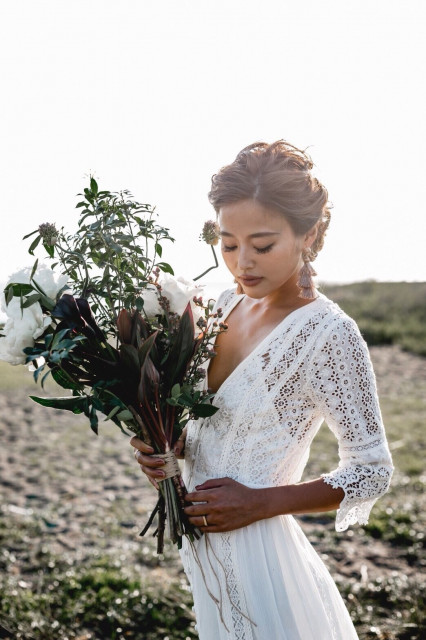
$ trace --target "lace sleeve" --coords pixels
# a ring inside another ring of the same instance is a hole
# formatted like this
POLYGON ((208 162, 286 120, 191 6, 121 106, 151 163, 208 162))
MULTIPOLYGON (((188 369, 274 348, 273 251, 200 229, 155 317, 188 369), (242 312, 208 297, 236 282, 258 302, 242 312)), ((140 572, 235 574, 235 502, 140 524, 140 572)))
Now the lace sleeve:
POLYGON ((375 378, 366 343, 363 339, 355 322, 347 316, 337 318, 321 345, 315 350, 311 363, 310 382, 315 402, 321 406, 324 418, 338 440, 340 461, 338 468, 322 476, 325 482, 335 488, 340 487, 346 492, 336 516, 336 530, 343 531, 353 523, 366 524, 372 507, 377 499, 388 490, 393 468, 384 430, 377 396, 375 378))

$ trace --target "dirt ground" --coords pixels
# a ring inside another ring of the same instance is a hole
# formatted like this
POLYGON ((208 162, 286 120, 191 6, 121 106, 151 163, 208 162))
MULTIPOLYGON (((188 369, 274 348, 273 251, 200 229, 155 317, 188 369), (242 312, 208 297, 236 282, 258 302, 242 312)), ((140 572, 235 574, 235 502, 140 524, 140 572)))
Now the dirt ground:
MULTIPOLYGON (((178 555, 171 549, 164 559, 156 560, 153 542, 148 538, 139 538, 138 534, 155 502, 155 492, 140 473, 133 457, 133 450, 116 426, 101 422, 99 438, 93 434, 82 417, 42 408, 28 399, 28 394, 44 395, 34 384, 30 375, 23 369, 11 382, 4 370, 0 383, 0 482, 1 511, 12 525, 38 523, 25 555, 12 554, 7 571, 25 581, 32 564, 37 567, 39 550, 47 547, 50 553, 70 558, 70 562, 83 562, 99 550, 126 563, 134 564, 136 570, 165 583, 175 577, 183 578, 178 555)), ((405 548, 372 537, 359 527, 339 535, 335 534, 332 520, 327 514, 323 517, 300 518, 302 527, 330 570, 338 585, 353 600, 361 588, 387 578, 415 581, 419 579, 419 561, 409 563, 405 548)), ((371 349, 380 393, 384 403, 391 402, 405 394, 418 398, 426 391, 426 360, 402 351, 396 347, 377 347, 371 349)), ((413 635, 393 635, 389 625, 371 625, 359 627, 360 638, 418 638, 413 628, 413 635)), ((397 470, 395 480, 402 497, 405 474, 397 470)), ((390 448, 399 449, 399 439, 394 436, 390 448)), ((410 510, 410 496, 402 499, 410 510)), ((51 386, 49 394, 57 393, 51 386)))

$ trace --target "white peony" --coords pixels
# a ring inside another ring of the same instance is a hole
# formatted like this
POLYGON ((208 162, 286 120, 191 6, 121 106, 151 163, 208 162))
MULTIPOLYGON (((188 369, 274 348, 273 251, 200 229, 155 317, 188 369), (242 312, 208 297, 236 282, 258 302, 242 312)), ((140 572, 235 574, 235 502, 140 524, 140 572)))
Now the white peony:
MULTIPOLYGON (((67 283, 68 279, 67 275, 55 273, 47 264, 40 264, 37 269, 33 278, 46 295, 54 301, 58 292, 67 283)), ((30 276, 32 271, 32 267, 26 267, 12 274, 7 281, 6 286, 10 283, 30 284, 30 276)), ((5 301, 4 294, 2 294, 2 302, 1 306, 3 311, 9 316, 8 308, 5 301)))
POLYGON ((44 316, 40 304, 36 303, 27 308, 21 310, 20 305, 20 298, 14 297, 6 308, 8 318, 4 328, 0 331, 5 336, 0 338, 0 359, 5 361, 13 365, 24 364, 26 359, 23 349, 26 347, 32 347, 35 339, 39 337, 51 323, 50 317, 44 316))
MULTIPOLYGON (((193 302, 193 296, 200 297, 203 293, 203 288, 196 285, 193 281, 189 281, 180 276, 176 277, 166 273, 162 273, 157 281, 162 287, 162 295, 167 298, 170 304, 170 310, 180 315, 182 315, 189 301, 190 302, 195 324, 200 317, 204 315, 204 311, 193 302)), ((162 312, 158 299, 159 294, 157 288, 153 286, 148 288, 141 293, 144 301, 144 312, 148 318, 152 318, 156 315, 162 312)))
MULTIPOLYGON (((0 337, 0 359, 14 365, 25 363, 26 356, 23 352, 24 347, 32 347, 35 339, 42 335, 47 327, 51 324, 50 316, 44 316, 39 302, 34 303, 30 307, 21 309, 19 297, 14 296, 7 306, 3 292, 0 306, 7 316, 5 325, 1 332, 4 337, 0 337)), ((33 278, 48 297, 55 301, 57 293, 67 282, 67 276, 54 273, 46 264, 40 264, 33 278)), ((14 283, 29 284, 32 268, 28 267, 20 270, 11 275, 7 283, 14 283)))

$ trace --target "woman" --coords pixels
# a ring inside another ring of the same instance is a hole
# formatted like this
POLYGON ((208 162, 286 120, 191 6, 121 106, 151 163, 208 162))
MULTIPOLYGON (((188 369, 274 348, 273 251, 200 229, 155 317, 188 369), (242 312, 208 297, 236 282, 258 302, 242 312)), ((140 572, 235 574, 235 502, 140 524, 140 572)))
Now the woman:
MULTIPOLYGON (((350 640, 358 637, 334 582, 291 514, 337 510, 336 530, 342 531, 355 522, 365 524, 376 498, 386 492, 392 472, 392 464, 383 429, 373 373, 367 348, 356 325, 338 306, 316 291, 310 276, 314 273, 310 263, 321 249, 330 217, 327 190, 311 175, 312 163, 308 155, 282 140, 273 144, 257 143, 243 149, 234 161, 213 177, 209 198, 218 215, 224 261, 237 282, 237 289, 223 292, 218 301, 229 329, 218 337, 208 373, 209 387, 216 392, 215 405, 221 408, 212 418, 190 422, 186 433, 184 479, 189 491, 187 515, 206 535, 193 547, 186 543, 181 554, 192 589, 200 640, 350 640), (309 454, 309 446, 324 419, 339 441, 340 467, 316 480, 299 482, 309 454)), ((133 437, 138 463, 153 483, 162 476, 161 461, 150 455, 154 451, 133 437)), ((180 453, 183 443, 178 441, 175 452, 180 453)))

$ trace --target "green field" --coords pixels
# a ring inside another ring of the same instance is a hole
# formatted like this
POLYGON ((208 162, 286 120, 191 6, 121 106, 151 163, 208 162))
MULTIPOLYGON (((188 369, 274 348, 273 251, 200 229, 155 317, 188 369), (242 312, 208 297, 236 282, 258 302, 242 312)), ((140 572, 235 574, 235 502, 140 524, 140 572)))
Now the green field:
POLYGON ((346 313, 356 320, 364 337, 369 345, 390 344, 398 344, 404 349, 420 355, 426 356, 426 283, 381 283, 369 281, 347 285, 324 285, 321 289, 325 294, 340 305, 346 313))

